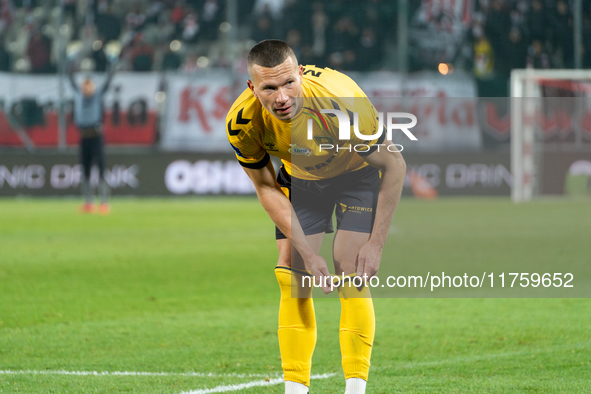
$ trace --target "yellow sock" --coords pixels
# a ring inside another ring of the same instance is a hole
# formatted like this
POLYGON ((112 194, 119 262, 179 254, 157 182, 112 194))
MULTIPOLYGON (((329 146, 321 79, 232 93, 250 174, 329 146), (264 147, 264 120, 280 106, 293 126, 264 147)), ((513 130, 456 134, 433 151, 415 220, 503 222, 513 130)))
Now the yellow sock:
POLYGON ((375 332, 375 317, 373 305, 369 288, 364 287, 360 290, 352 286, 346 285, 339 287, 339 294, 341 302, 341 313, 339 337, 342 357, 342 363, 345 379, 354 378, 359 378, 367 381, 369 371, 371 355, 375 332))
POLYGON ((281 296, 279 314, 279 326, 278 333, 284 380, 295 382, 310 386, 311 361, 317 338, 315 314, 310 288, 305 294, 306 298, 292 298, 292 270, 286 267, 275 267, 275 272, 281 291, 281 296))

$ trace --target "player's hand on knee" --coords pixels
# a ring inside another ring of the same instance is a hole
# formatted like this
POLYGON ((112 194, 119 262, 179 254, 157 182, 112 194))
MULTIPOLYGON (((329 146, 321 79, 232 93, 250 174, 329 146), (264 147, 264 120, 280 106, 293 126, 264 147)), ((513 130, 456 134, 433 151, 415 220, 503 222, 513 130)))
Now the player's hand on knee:
POLYGON ((357 260, 357 275, 367 279, 368 280, 377 275, 380 266, 382 251, 382 246, 374 244, 368 242, 360 249, 357 260))
POLYGON ((323 291, 326 295, 332 291, 331 286, 331 279, 332 277, 329 272, 327 264, 324 258, 318 255, 315 255, 305 260, 306 269, 309 270, 314 278, 314 281, 317 285, 320 284, 323 291))

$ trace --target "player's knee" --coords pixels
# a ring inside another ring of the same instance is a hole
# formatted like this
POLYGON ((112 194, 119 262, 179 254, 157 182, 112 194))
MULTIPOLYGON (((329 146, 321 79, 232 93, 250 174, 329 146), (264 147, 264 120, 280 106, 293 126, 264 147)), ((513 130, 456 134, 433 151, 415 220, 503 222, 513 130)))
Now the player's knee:
POLYGON ((358 253, 352 254, 347 255, 342 253, 337 253, 335 250, 334 257, 334 262, 335 274, 338 275, 344 274, 347 275, 352 273, 356 271, 356 257, 358 253))
POLYGON ((335 275, 348 274, 347 272, 346 274, 343 266, 341 263, 341 260, 334 256, 334 263, 335 275))

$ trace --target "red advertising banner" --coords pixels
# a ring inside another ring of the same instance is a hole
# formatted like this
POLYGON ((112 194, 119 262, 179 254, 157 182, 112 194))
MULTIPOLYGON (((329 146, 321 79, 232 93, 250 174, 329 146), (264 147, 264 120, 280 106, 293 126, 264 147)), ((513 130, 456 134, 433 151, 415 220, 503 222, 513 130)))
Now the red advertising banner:
MULTIPOLYGON (((59 80, 57 76, 35 76, 0 73, 0 146, 22 147, 24 143, 18 132, 19 127, 36 147, 54 147, 58 145, 59 124, 58 120, 59 80)), ((121 73, 115 76, 104 99, 104 137, 107 144, 150 146, 155 143, 158 120, 155 98, 159 83, 158 74, 121 73)), ((75 146, 79 140, 79 134, 72 120, 72 105, 73 91, 65 80, 66 114, 66 144, 75 146)), ((97 75, 92 77, 99 81, 105 76, 97 75)))

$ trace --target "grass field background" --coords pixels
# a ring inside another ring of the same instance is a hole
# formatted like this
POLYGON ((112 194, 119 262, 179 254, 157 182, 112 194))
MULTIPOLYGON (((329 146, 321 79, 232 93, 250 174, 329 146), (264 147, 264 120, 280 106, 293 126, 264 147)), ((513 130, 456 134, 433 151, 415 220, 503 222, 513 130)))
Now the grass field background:
MULTIPOLYGON (((189 199, 115 199, 109 216, 77 214, 77 200, 0 199, 0 393, 178 393, 253 382, 274 382, 281 374, 277 334, 278 287, 273 271, 277 256, 273 226, 255 198, 189 199), (55 371, 108 371, 157 372, 163 375, 63 375, 55 371)), ((587 299, 513 299, 386 298, 374 300, 378 323, 368 393, 591 393, 591 301, 587 299)), ((433 202, 402 199, 383 261, 409 265, 422 260, 454 261, 539 260, 591 262, 591 204, 589 200, 543 200, 516 206, 506 199, 473 199, 443 199, 433 202)), ((313 374, 335 374, 312 382, 311 393, 342 393, 344 389, 338 341, 339 300, 317 299, 318 343, 313 361, 313 374)), ((247 393, 283 393, 282 384, 240 390, 247 393)))

